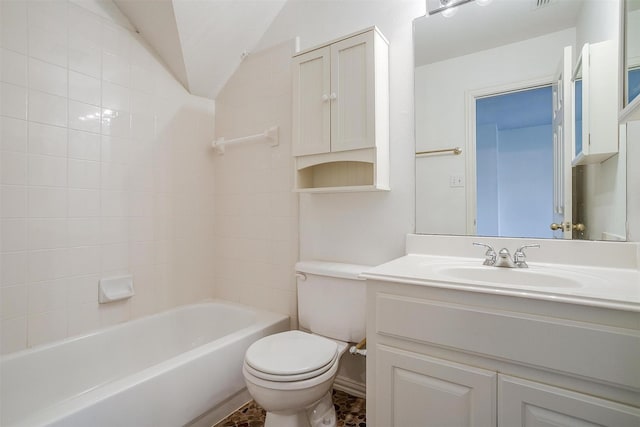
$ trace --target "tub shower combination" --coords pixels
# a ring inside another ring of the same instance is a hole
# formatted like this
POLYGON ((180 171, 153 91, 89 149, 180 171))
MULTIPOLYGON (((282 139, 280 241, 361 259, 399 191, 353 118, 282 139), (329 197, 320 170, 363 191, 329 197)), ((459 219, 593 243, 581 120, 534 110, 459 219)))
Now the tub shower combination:
POLYGON ((287 316, 256 310, 222 301, 212 301, 177 308, 161 313, 104 329, 93 333, 3 356, 0 367, 1 389, 0 425, 4 427, 33 426, 153 426, 210 425, 248 398, 242 374, 243 357, 248 346, 261 337, 290 329, 287 316))

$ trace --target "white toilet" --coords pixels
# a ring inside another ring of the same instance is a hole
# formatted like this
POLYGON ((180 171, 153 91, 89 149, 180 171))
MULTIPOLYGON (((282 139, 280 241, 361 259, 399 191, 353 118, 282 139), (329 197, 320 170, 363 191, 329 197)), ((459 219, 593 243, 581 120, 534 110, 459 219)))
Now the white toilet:
POLYGON ((249 392, 256 402, 267 411, 265 427, 336 427, 336 416, 331 397, 332 384, 337 374, 340 360, 351 342, 357 343, 365 338, 365 316, 366 294, 365 281, 358 276, 370 267, 359 265, 310 261, 296 263, 298 294, 298 311, 300 328, 312 332, 290 331, 269 336, 258 340, 249 347, 245 355, 243 373, 249 392))

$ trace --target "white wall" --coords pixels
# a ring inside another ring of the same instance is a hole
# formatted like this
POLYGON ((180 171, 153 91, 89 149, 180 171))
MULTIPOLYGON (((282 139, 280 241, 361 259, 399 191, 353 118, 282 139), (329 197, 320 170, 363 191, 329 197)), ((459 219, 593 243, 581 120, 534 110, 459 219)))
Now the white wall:
POLYGON ((425 14, 425 4, 422 0, 400 1, 394 0, 344 1, 296 1, 288 2, 260 42, 260 46, 268 46, 299 36, 302 50, 373 25, 377 25, 390 42, 390 122, 391 192, 300 195, 300 259, 319 259, 375 265, 403 254, 405 234, 414 231, 414 193, 413 72, 412 19, 425 14))
POLYGON ((218 297, 290 315, 293 327, 297 326, 296 286, 294 268, 298 253, 298 196, 292 190, 293 169, 291 155, 291 73, 290 62, 293 51, 293 42, 289 41, 253 54, 246 58, 221 91, 216 101, 216 136, 228 139, 255 134, 275 125, 279 126, 279 146, 273 147, 265 140, 253 143, 230 146, 223 155, 215 157, 215 195, 216 199, 215 220, 215 273, 218 297))
POLYGON ((640 242, 640 166, 640 128, 640 121, 634 121, 627 124, 627 162, 628 167, 627 172, 627 216, 628 232, 627 237, 629 241, 640 242))
MULTIPOLYGON (((464 148, 467 137, 467 97, 470 92, 549 78, 549 84, 557 68, 565 46, 575 44, 575 29, 568 29, 563 31, 423 66, 416 69, 416 151, 421 151, 459 146, 464 148)), ((422 233, 451 234, 466 234, 466 213, 465 188, 449 188, 449 175, 465 176, 466 153, 456 156, 447 155, 419 158, 416 162, 417 174, 416 195, 416 231, 422 233)))
POLYGON ((213 159, 209 144, 213 136, 214 102, 188 95, 154 57, 152 51, 131 31, 128 23, 111 2, 82 0, 18 1, 0 1, 2 38, 1 101, 1 273, 0 282, 1 352, 7 353, 91 330, 214 295, 211 255, 213 199, 213 159), (99 305, 96 297, 99 278, 126 273, 133 273, 136 295, 125 302, 99 305))

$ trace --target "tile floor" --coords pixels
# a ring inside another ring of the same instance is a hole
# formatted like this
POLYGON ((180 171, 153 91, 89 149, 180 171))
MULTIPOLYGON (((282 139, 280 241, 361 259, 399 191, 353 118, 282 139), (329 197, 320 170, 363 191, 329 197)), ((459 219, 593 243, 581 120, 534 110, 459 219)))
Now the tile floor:
MULTIPOLYGON (((333 390, 333 400, 337 415, 337 427, 366 427, 366 415, 365 410, 366 406, 364 398, 358 398, 341 391, 333 390)), ((265 411, 253 401, 251 401, 234 413, 213 427, 261 427, 264 425, 265 411)))

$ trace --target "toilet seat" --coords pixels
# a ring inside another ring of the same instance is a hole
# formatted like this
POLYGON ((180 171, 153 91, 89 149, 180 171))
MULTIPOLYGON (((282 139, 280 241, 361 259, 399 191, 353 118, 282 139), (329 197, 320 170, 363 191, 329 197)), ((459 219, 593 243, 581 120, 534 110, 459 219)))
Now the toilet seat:
POLYGON ((268 336, 257 341, 250 346, 245 355, 245 367, 247 371, 256 377, 269 381, 284 382, 300 381, 319 376, 326 372, 337 362, 339 354, 338 344, 333 340, 299 331, 289 331, 268 336))

